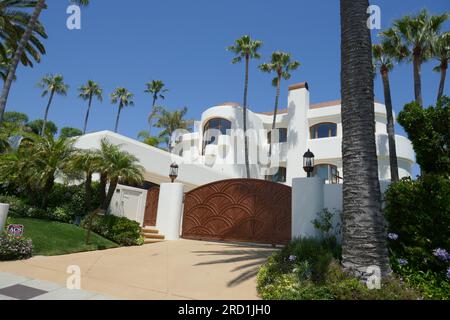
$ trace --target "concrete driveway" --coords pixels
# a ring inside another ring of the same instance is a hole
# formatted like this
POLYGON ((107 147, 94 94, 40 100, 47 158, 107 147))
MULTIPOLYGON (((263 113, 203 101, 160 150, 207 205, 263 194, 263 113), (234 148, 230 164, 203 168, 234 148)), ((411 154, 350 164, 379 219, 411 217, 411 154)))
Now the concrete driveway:
POLYGON ((74 254, 62 256, 46 257, 39 256, 25 261, 7 262, 0 262, 0 271, 7 272, 35 279, 48 281, 64 285, 69 275, 66 271, 69 266, 74 265, 81 267, 81 289, 121 299, 258 299, 256 289, 256 275, 259 268, 275 250, 268 247, 223 243, 182 240, 177 241, 168 241, 136 247, 122 248, 74 254))

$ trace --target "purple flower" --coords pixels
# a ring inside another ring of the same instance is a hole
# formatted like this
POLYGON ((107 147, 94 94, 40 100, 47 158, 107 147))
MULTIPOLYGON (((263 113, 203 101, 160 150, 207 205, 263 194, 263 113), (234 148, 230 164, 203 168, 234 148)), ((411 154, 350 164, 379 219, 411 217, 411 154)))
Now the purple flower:
POLYGON ((438 248, 433 250, 433 255, 439 259, 440 260, 446 262, 450 260, 450 255, 446 250, 441 248, 438 248))
POLYGON ((390 240, 394 240, 394 241, 398 239, 399 235, 398 237, 398 234, 394 233, 388 233, 388 237, 390 240))
POLYGON ((408 260, 404 259, 399 259, 396 261, 400 264, 399 265, 403 266, 408 264, 408 260))
POLYGON ((295 261, 297 257, 294 255, 290 255, 289 257, 289 261, 292 262, 294 262, 295 261))

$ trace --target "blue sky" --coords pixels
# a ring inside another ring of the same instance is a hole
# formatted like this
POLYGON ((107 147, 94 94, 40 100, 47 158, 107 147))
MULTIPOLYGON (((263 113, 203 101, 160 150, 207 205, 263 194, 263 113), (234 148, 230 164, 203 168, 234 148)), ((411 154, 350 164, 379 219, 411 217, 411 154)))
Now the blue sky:
MULTIPOLYGON (((266 61, 275 49, 290 52, 302 65, 282 87, 282 103, 286 105, 288 84, 305 81, 309 83, 312 103, 338 99, 340 95, 340 45, 339 0, 310 1, 288 0, 267 1, 259 0, 159 0, 130 0, 125 2, 116 0, 93 0, 90 6, 82 10, 82 29, 69 31, 66 26, 68 0, 48 0, 48 9, 41 16, 50 38, 44 42, 48 53, 33 69, 20 67, 17 80, 13 85, 7 109, 25 112, 33 119, 43 117, 46 100, 42 98, 36 84, 46 73, 62 73, 70 87, 68 97, 56 97, 48 118, 59 126, 82 127, 86 106, 77 96, 77 88, 89 79, 99 82, 104 89, 105 99, 102 104, 95 102, 87 131, 113 130, 117 107, 111 105, 107 96, 118 86, 123 86, 135 94, 135 106, 123 111, 119 128, 119 133, 135 138, 138 132, 147 128, 146 119, 152 99, 143 92, 145 83, 153 79, 162 79, 169 89, 164 105, 173 110, 185 106, 189 108, 188 118, 198 118, 205 108, 226 101, 241 101, 243 88, 243 65, 231 65, 232 55, 224 49, 244 33, 264 42, 262 50, 263 59, 251 65, 249 103, 254 111, 272 110, 275 92, 271 85, 271 76, 257 71, 257 64, 266 61)), ((382 11, 382 28, 388 28, 393 19, 426 7, 431 13, 441 13, 450 9, 449 0, 379 0, 370 2, 380 6, 382 11)), ((412 65, 399 65, 391 75, 391 85, 395 112, 401 110, 402 106, 413 99, 412 65)), ((423 92, 425 105, 434 103, 440 75, 432 71, 435 61, 423 66, 423 92)), ((384 101, 380 78, 376 82, 376 100, 384 101)), ((449 92, 449 80, 444 91, 449 92)), ((397 132, 404 132, 398 127, 397 132)))

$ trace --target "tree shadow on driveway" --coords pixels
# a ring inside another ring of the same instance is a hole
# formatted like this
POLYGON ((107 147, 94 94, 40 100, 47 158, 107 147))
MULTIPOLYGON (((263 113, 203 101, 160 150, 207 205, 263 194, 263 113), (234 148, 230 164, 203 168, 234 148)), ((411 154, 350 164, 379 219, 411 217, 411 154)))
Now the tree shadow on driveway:
POLYGON ((236 277, 235 277, 227 283, 227 287, 233 287, 239 285, 239 284, 256 276, 260 268, 276 250, 276 249, 260 246, 256 246, 233 244, 223 244, 227 247, 222 250, 203 250, 193 251, 192 253, 202 256, 218 256, 220 259, 197 263, 193 266, 223 264, 236 264, 236 267, 230 271, 236 273, 236 277))

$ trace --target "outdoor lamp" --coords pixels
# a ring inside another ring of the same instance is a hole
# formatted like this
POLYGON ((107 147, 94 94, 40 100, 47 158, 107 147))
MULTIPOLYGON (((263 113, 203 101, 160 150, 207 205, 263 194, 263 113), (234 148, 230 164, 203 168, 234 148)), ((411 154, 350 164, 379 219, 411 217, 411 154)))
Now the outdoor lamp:
POLYGON ((303 156, 303 168, 306 173, 308 178, 311 177, 311 173, 313 172, 314 168, 314 155, 308 148, 308 150, 303 156))
POLYGON ((174 182, 178 175, 178 165, 176 163, 172 163, 170 166, 170 170, 169 175, 170 178, 172 183, 174 182))

